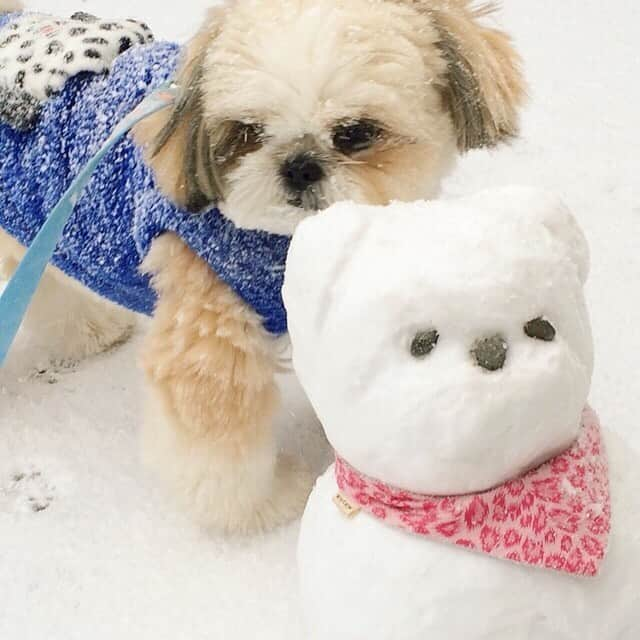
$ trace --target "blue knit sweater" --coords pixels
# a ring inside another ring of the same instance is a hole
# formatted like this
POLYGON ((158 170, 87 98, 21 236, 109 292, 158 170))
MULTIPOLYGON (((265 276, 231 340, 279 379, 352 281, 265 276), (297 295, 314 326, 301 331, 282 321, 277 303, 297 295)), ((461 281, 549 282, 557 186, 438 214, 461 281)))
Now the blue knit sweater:
MULTIPOLYGON (((127 138, 118 144, 97 169, 69 221, 53 258, 53 264, 105 297, 132 310, 150 314, 156 299, 147 277, 137 270, 155 237, 172 230, 195 252, 207 262, 215 273, 263 318, 264 327, 273 334, 286 333, 286 315, 281 296, 289 238, 258 231, 248 231, 237 228, 216 209, 203 214, 189 214, 178 209, 157 191, 152 173, 143 161, 141 151, 127 138)), ((175 70, 179 49, 175 44, 159 43, 134 48, 119 56, 108 75, 82 74, 69 80, 62 92, 47 102, 34 129, 23 133, 0 123, 0 226, 25 245, 29 245, 49 213, 77 173, 107 138, 114 125, 135 107, 148 93, 168 79, 175 70)), ((7 22, 7 16, 0 18, 0 28, 7 22)))

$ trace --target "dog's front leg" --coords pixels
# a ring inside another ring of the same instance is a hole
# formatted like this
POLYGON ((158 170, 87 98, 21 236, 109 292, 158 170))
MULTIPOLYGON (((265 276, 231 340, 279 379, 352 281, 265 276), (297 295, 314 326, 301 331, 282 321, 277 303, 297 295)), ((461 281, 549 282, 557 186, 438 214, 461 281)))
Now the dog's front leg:
POLYGON ((275 362, 271 340, 261 325, 260 318, 245 306, 233 292, 214 275, 210 268, 175 236, 168 234, 155 240, 144 266, 152 274, 158 301, 142 360, 149 388, 149 395, 143 442, 146 459, 168 480, 180 499, 205 527, 227 532, 250 532, 270 529, 297 516, 303 509, 311 484, 310 475, 288 459, 277 454, 271 423, 278 404, 278 392, 274 379, 275 362))

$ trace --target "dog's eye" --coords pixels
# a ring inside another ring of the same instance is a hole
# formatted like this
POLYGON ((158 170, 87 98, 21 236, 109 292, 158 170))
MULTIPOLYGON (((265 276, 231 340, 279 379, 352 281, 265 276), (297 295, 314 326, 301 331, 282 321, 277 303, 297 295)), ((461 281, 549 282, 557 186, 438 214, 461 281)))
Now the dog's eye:
POLYGON ((410 349, 411 355, 415 358, 420 359, 425 357, 431 353, 437 344, 439 339, 439 333, 434 329, 429 330, 424 330, 416 333, 412 341, 410 349))
POLYGON ((342 123, 337 125, 333 131, 333 144, 336 150, 346 155, 365 150, 371 147, 382 135, 382 128, 375 123, 369 120, 361 120, 359 121, 342 123))
POLYGON ((261 143, 264 137, 264 126, 259 123, 255 123, 235 122, 235 135, 237 143, 243 146, 253 146, 261 143))
POLYGON ((228 121, 219 127, 216 137, 215 159, 220 165, 231 161, 258 149, 261 145, 264 139, 265 134, 263 125, 259 123, 252 123, 237 121, 228 121))
POLYGON ((549 342, 554 340, 556 334, 556 330, 550 322, 541 317, 536 318, 531 320, 524 325, 524 333, 531 338, 549 342))

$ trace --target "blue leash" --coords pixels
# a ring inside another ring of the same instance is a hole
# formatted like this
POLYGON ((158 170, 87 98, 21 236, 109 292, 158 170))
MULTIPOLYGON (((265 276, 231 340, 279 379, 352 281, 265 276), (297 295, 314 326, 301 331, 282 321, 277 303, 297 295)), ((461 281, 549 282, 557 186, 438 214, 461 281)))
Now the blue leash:
POLYGON ((0 366, 2 365, 13 342, 45 269, 53 254, 67 222, 86 185, 97 166, 114 145, 122 139, 134 125, 150 115, 169 106, 175 101, 177 94, 177 86, 167 82, 146 98, 130 113, 117 124, 110 136, 95 155, 85 165, 56 205, 41 228, 0 296, 0 366))

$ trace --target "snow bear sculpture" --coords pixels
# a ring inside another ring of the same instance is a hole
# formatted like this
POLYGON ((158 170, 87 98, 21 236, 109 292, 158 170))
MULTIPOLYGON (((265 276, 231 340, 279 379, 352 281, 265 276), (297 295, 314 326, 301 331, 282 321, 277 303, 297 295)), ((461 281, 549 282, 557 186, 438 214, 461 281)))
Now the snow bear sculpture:
POLYGON ((640 457, 602 429, 587 403, 593 364, 591 331, 583 291, 590 263, 584 235, 564 205, 553 197, 529 188, 509 187, 458 200, 373 207, 343 203, 301 224, 290 248, 284 289, 295 368, 335 450, 337 460, 317 482, 302 520, 298 554, 302 601, 310 639, 327 640, 634 640, 640 637, 640 457))

